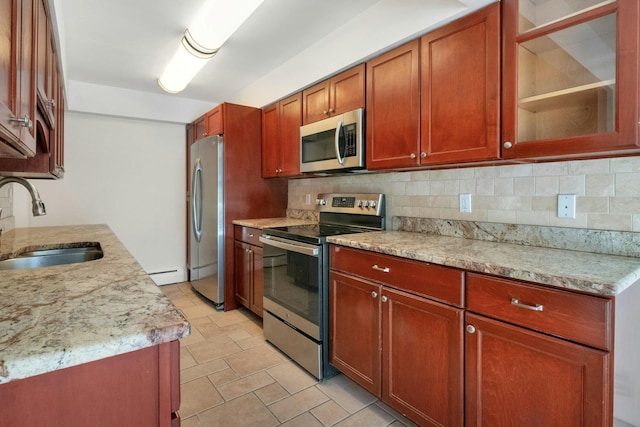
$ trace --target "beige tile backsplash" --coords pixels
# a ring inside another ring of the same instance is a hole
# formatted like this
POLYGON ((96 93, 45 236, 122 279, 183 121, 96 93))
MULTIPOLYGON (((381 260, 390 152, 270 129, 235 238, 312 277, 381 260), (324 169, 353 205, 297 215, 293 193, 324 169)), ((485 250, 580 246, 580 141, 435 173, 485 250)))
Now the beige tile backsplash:
POLYGON ((312 202, 319 192, 381 192, 387 195, 387 217, 400 216, 421 217, 534 225, 640 232, 640 157, 619 158, 498 166, 474 167, 425 171, 357 174, 289 180, 289 209, 314 209, 313 205, 305 205, 305 194, 311 194, 312 202), (576 219, 557 218, 557 194, 576 194, 576 219), (470 193, 472 197, 472 213, 459 213, 459 197, 460 193, 470 193))

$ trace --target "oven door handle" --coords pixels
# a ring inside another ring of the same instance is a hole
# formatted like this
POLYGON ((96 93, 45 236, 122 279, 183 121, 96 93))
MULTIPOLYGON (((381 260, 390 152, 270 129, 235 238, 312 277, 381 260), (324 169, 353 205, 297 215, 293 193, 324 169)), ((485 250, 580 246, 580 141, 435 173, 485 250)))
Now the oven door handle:
POLYGON ((289 251, 295 252, 310 256, 317 257, 319 256, 319 247, 316 245, 312 245, 301 243, 290 241, 292 240, 278 238, 273 236, 263 236, 265 235, 259 237, 260 242, 272 246, 289 251))

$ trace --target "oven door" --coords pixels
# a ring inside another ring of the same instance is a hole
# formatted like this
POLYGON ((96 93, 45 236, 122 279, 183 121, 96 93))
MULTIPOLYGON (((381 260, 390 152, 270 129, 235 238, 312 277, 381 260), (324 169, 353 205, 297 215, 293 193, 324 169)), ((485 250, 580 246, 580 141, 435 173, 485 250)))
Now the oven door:
POLYGON ((321 340, 320 320, 322 316, 321 298, 322 274, 322 245, 312 245, 263 234, 259 239, 263 244, 264 309, 282 320, 294 328, 302 332, 317 341, 321 340))

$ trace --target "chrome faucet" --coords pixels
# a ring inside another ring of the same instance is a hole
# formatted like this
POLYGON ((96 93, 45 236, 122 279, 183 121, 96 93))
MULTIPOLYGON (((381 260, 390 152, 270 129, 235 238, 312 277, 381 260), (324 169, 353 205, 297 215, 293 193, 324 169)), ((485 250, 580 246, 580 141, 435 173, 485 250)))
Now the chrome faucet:
POLYGON ((24 186, 29 192, 31 196, 32 202, 32 212, 33 216, 39 216, 46 215, 46 211, 44 203, 43 203, 35 186, 23 178, 17 177, 9 176, 7 177, 0 177, 0 188, 9 183, 18 183, 24 186))

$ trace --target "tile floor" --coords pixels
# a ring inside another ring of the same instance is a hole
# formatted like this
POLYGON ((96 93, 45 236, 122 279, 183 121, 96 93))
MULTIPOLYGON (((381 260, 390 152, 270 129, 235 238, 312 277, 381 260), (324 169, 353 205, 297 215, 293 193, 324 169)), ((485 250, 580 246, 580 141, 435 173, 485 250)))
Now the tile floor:
POLYGON ((181 409, 182 427, 207 427, 222 426, 245 427, 297 426, 312 427, 318 426, 363 427, 391 426, 398 427, 415 425, 365 391, 342 374, 321 383, 264 340, 261 318, 244 309, 219 313, 203 298, 193 291, 188 283, 161 286, 162 290, 189 320, 192 326, 191 335, 181 340, 181 409))

